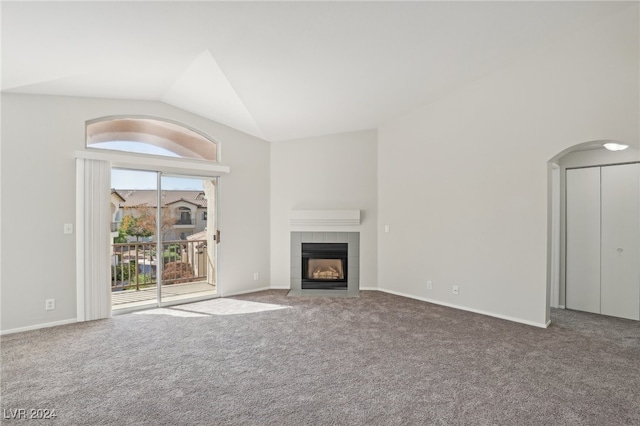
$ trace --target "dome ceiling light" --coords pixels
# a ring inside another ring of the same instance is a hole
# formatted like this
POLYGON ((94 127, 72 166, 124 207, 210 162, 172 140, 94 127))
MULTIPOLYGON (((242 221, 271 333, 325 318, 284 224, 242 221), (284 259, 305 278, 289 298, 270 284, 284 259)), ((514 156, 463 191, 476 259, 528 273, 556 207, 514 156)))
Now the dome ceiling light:
POLYGON ((602 144, 607 150, 612 151, 621 151, 629 147, 629 145, 616 143, 610 142, 602 144))

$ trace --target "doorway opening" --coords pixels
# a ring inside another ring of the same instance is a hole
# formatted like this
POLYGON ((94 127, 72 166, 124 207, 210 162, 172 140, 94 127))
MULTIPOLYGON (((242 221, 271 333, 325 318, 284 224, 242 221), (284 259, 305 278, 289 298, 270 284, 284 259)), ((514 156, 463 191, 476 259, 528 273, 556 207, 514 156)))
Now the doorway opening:
MULTIPOLYGON (((611 268, 611 264, 606 264, 605 260, 611 257, 608 253, 608 248, 601 244, 609 238, 620 239, 626 232, 612 233, 605 232, 608 227, 600 221, 601 206, 600 205, 601 195, 595 195, 591 197, 597 205, 592 209, 577 209, 578 205, 567 189, 567 176, 575 182, 583 182, 576 176, 581 174, 580 170, 607 168, 613 170, 612 167, 640 162, 640 151, 633 146, 623 151, 608 151, 602 146, 606 141, 601 140, 582 143, 567 149, 553 157, 548 163, 548 236, 547 287, 547 322, 550 318, 550 308, 575 309, 576 304, 571 302, 573 288, 573 301, 578 302, 580 297, 584 295, 586 290, 580 286, 576 287, 576 270, 582 274, 581 283, 586 278, 598 281, 592 296, 598 300, 596 305, 600 306, 600 269, 606 270, 611 268), (598 216, 591 225, 582 227, 586 232, 575 238, 578 229, 587 216, 598 216), (590 246, 593 259, 589 260, 580 256, 590 246), (567 216, 570 209, 578 215, 576 221, 567 216), (601 240, 601 228, 608 236, 601 240), (585 239, 590 235, 594 237, 588 243, 585 239), (601 257, 601 249, 605 255, 601 257), (574 282, 568 284, 568 279, 574 282)), ((620 240, 614 248, 616 261, 621 261, 625 254, 633 252, 625 248, 620 254, 617 250, 624 243, 620 240)), ((599 177, 592 179, 594 190, 599 193, 603 185, 608 184, 599 177)), ((638 263, 636 259, 629 262, 632 275, 637 272, 638 263)), ((575 194, 586 189, 586 185, 574 185, 575 194)), ((629 209, 627 197, 623 196, 625 205, 624 210, 629 209)), ((631 245, 638 246, 638 237, 631 245)), ((640 286, 640 280, 637 280, 636 289, 640 286)), ((640 305, 640 300, 636 300, 636 305, 640 305)), ((616 183, 615 188, 622 187, 616 183)))
POLYGON ((111 208, 112 214, 111 275, 112 311, 128 311, 136 308, 162 306, 218 296, 217 279, 217 243, 216 238, 217 198, 217 178, 205 178, 171 175, 158 172, 113 168, 112 173, 111 208))
POLYGON ((171 120, 140 117, 104 117, 86 122, 86 150, 76 153, 76 217, 77 221, 76 256, 77 317, 79 321, 107 318, 112 314, 113 293, 132 299, 115 311, 121 313, 143 307, 163 306, 214 297, 221 293, 217 283, 218 205, 218 176, 231 172, 229 168, 220 164, 219 144, 199 131, 171 120), (142 181, 134 181, 136 185, 111 183, 114 169, 137 173, 152 182, 150 186, 138 186, 142 181), (198 182, 198 188, 171 187, 177 182, 198 182), (135 211, 127 217, 124 210, 135 205, 135 211), (139 195, 146 196, 134 202, 127 202, 139 195), (176 191, 184 191, 177 198, 176 191), (194 291, 196 283, 202 287, 194 291))
MULTIPOLYGON (((112 165, 110 258, 112 311, 116 311, 202 299, 216 296, 218 292, 216 279, 217 269, 217 178, 172 174, 145 166, 143 170, 137 170, 135 160, 132 165, 112 165)), ((159 158, 168 157, 218 163, 220 155, 218 143, 197 130, 171 120, 140 116, 110 116, 88 121, 86 125, 86 146, 90 149, 113 151, 159 158)))

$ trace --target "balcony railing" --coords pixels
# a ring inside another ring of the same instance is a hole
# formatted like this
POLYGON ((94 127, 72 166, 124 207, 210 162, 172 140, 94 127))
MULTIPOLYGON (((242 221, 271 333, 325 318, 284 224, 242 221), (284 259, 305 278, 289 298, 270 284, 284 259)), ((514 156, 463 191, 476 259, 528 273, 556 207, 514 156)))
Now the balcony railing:
POLYGON ((175 225, 195 225, 195 220, 191 219, 178 219, 175 223, 175 225))
MULTIPOLYGON (((111 269, 112 291, 129 290, 139 290, 157 284, 157 271, 158 259, 156 242, 134 242, 130 243, 113 243, 112 264, 111 269)), ((206 280, 209 262, 206 240, 180 240, 163 242, 163 249, 160 258, 163 266, 162 271, 162 283, 165 285, 206 280)))

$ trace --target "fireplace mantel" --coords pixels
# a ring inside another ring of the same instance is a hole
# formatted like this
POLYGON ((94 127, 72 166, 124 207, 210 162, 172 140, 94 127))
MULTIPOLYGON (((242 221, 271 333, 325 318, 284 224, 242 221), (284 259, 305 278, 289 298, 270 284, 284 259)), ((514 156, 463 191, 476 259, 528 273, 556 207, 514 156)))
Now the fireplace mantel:
POLYGON ((360 210, 290 210, 290 226, 352 226, 360 224, 360 210))

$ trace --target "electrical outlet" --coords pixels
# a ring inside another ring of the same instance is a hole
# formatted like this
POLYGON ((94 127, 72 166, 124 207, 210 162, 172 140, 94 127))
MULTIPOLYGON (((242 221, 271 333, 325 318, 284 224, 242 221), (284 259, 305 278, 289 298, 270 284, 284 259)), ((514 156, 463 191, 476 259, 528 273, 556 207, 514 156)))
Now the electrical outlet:
POLYGON ((64 224, 63 229, 63 233, 66 234, 73 234, 73 224, 64 224))
POLYGON ((433 288, 433 286, 432 281, 428 280, 430 281, 427 281, 427 288, 428 290, 432 290, 433 288))
POLYGON ((259 279, 259 273, 257 272, 255 273, 254 274, 253 279, 256 281, 260 280, 259 279))
POLYGON ((389 225, 385 225, 384 227, 384 231, 385 233, 389 233, 390 231, 390 227, 389 225))
POLYGON ((452 289, 454 295, 458 295, 459 293, 459 287, 458 285, 454 285, 452 289))
POLYGON ((46 299, 45 302, 45 310, 54 310, 55 308, 55 299, 46 299))

